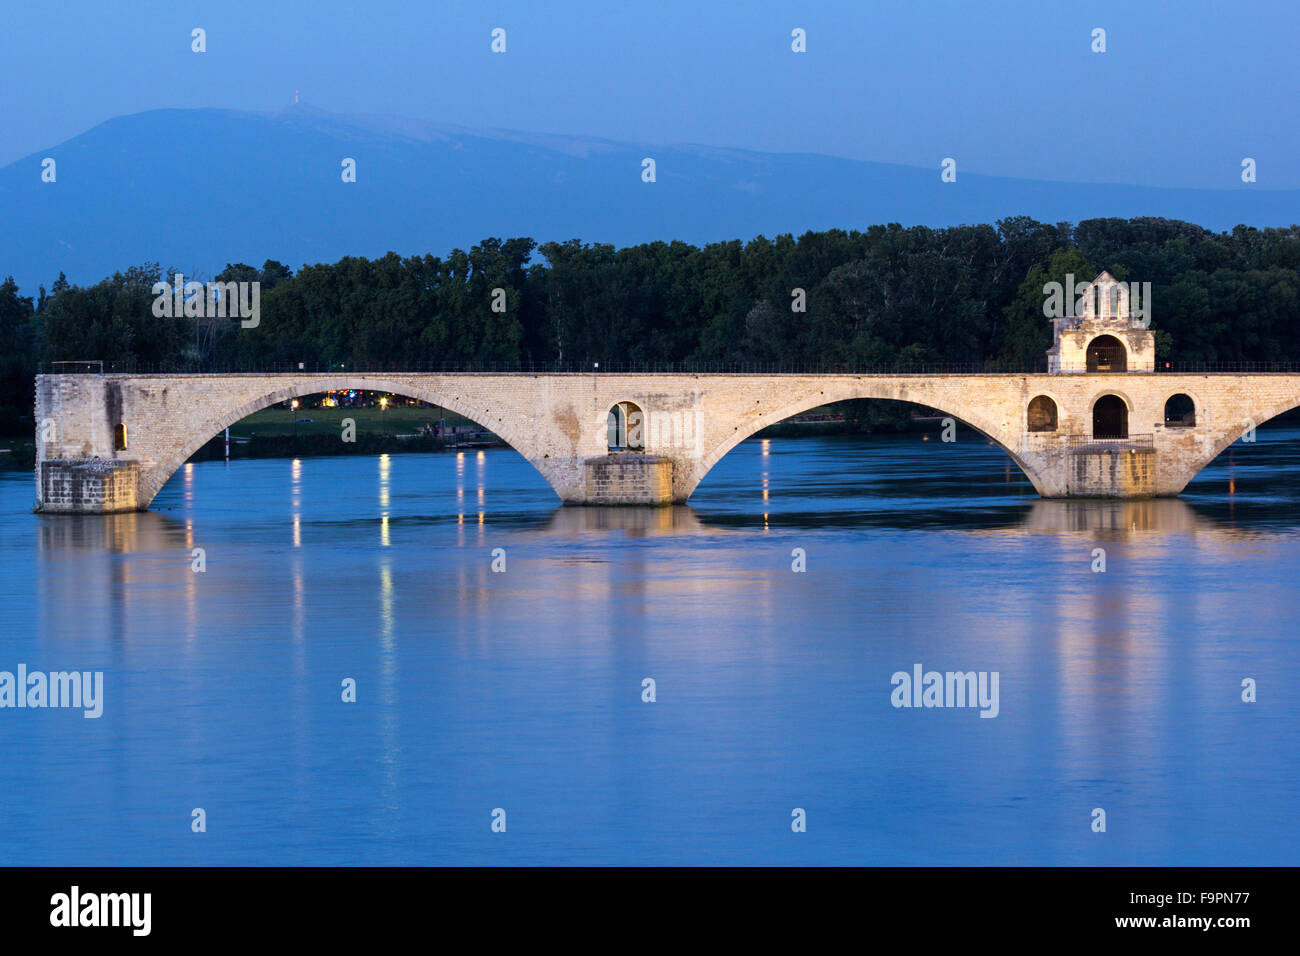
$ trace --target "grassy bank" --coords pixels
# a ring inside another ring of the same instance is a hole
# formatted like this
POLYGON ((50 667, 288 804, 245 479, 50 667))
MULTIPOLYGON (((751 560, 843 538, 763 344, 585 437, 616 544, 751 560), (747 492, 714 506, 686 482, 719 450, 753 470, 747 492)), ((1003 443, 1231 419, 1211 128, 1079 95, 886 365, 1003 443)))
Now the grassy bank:
MULTIPOLYGON (((491 435, 470 420, 441 408, 407 404, 403 399, 396 399, 387 407, 300 407, 296 410, 279 405, 262 409, 231 426, 231 459, 316 456, 439 451, 459 440, 493 439, 491 435), (434 426, 442 422, 452 434, 446 437, 436 437, 422 432, 426 425, 434 426), (345 427, 349 427, 353 441, 343 441, 345 427)), ((194 456, 194 460, 211 460, 225 458, 224 435, 218 434, 194 456)))
POLYGON ((344 419, 351 419, 355 424, 357 436, 376 435, 418 434, 426 424, 437 424, 442 418, 449 427, 461 427, 475 424, 463 417, 439 408, 394 404, 387 408, 369 407, 298 408, 294 410, 280 406, 268 407, 252 414, 230 427, 232 438, 248 438, 267 435, 330 435, 337 439, 342 432, 344 419))
MULTIPOLYGON (((398 436, 358 432, 355 442, 343 442, 338 433, 287 435, 256 435, 243 442, 232 441, 230 451, 231 459, 312 457, 344 455, 369 455, 385 453, 420 452, 440 451, 447 447, 445 440, 433 436, 417 435, 400 438, 398 436)), ((206 444, 190 459, 195 461, 220 460, 225 456, 224 436, 218 436, 206 444)))

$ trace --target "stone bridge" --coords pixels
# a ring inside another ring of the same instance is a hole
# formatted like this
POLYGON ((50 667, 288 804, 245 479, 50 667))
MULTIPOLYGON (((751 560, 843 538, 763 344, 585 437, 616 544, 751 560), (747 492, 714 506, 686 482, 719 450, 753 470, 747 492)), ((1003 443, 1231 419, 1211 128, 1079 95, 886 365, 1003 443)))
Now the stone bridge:
POLYGON ((819 406, 849 399, 885 399, 924 405, 973 426, 1006 451, 1043 497, 1144 497, 1177 495, 1195 475, 1231 443, 1278 413, 1300 405, 1300 374, 1175 374, 1141 370, 1057 372, 1045 374, 881 375, 356 373, 222 374, 57 374, 37 376, 37 510, 53 512, 108 512, 145 509, 179 466, 226 427, 269 405, 329 390, 358 389, 388 392, 439 405, 487 427, 526 458, 566 503, 663 504, 685 501, 713 466, 735 445, 769 425, 819 406))

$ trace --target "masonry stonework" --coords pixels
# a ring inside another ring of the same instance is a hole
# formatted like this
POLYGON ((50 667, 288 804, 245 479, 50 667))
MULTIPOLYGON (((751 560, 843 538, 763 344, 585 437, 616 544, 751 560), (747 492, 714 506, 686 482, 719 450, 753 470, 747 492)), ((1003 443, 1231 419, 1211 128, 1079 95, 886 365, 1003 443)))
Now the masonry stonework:
POLYGON ((38 473, 40 510, 55 513, 112 513, 140 510, 138 495, 140 480, 139 467, 137 462, 96 459, 51 459, 39 463, 38 473))
POLYGON ((586 482, 583 503, 603 505, 669 505, 673 503, 673 461, 668 458, 637 454, 616 453, 589 459, 584 463, 586 482))
MULTIPOLYGON (((1043 497, 1131 497, 1175 495, 1228 445, 1258 424, 1300 404, 1300 374, 1179 374, 1130 371, 1126 373, 959 375, 421 374, 42 375, 37 378, 37 509, 107 511, 129 506, 117 483, 134 481, 134 508, 144 509, 180 465, 223 429, 263 407, 298 397, 340 388, 385 391, 440 405, 490 428, 536 468, 565 503, 592 501, 587 461, 608 455, 608 412, 617 402, 634 402, 647 416, 643 454, 669 463, 672 502, 684 502, 708 472, 732 447, 765 427, 821 405, 857 398, 887 399, 929 406, 975 427, 1008 453, 1043 497), (113 462, 112 495, 90 481, 83 500, 68 502, 70 483, 44 475, 69 474, 67 460, 113 462), (1102 442, 1094 440, 1094 406, 1103 396, 1113 396, 1126 410, 1128 437, 1102 442), (1054 432, 1029 431, 1028 404, 1039 395, 1052 399, 1057 415, 1054 432), (1195 425, 1165 425, 1165 402, 1181 392, 1194 402, 1195 425), (116 426, 123 425, 126 448, 115 448, 116 426)), ((945 444, 934 443, 934 454, 944 454, 945 444)))
POLYGON ((1069 497, 1107 497, 1134 498, 1151 497, 1156 494, 1156 466, 1154 450, 1150 448, 1094 448, 1073 451, 1070 456, 1066 490, 1069 497))

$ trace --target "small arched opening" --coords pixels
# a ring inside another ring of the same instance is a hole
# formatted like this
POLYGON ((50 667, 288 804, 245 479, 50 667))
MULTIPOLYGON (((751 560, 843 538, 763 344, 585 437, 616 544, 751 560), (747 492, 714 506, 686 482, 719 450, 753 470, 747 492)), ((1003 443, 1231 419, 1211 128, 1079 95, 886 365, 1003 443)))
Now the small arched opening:
POLYGON ((117 423, 114 429, 114 451, 123 451, 127 450, 127 426, 123 423, 117 423))
POLYGON ((1091 340, 1086 351, 1086 364, 1088 372, 1123 372, 1127 370, 1127 354, 1123 343, 1113 335, 1103 335, 1091 340))
POLYGON ((1115 395, 1104 395, 1097 400, 1093 408, 1093 437, 1097 439, 1126 439, 1128 435, 1128 408, 1123 399, 1115 395))
POLYGON ((1191 397, 1184 393, 1177 393, 1166 400, 1164 412, 1164 423, 1166 427, 1192 427, 1196 425, 1195 404, 1191 397))
POLYGON ((1057 405, 1053 399, 1044 395, 1039 395, 1029 402, 1027 415, 1029 432, 1055 432, 1058 427, 1058 416, 1057 405))
POLYGON ((609 452, 628 451, 641 451, 644 447, 644 414, 639 406, 631 402, 619 402, 610 409, 608 417, 608 448, 609 452))

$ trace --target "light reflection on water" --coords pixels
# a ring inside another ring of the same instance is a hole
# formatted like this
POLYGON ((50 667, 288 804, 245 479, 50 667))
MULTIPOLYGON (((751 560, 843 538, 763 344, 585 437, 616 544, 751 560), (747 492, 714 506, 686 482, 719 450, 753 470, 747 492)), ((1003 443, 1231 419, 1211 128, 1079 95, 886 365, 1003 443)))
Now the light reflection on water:
POLYGON ((557 507, 553 493, 513 451, 199 464, 181 470, 146 513, 98 517, 32 516, 30 475, 0 475, 0 591, 6 610, 0 667, 104 669, 108 698, 101 720, 59 711, 1 710, 0 843, 10 863, 725 863, 1295 863, 1297 666, 1291 593, 1300 565, 1300 433, 1262 431, 1257 446, 1234 446, 1179 499, 1136 502, 1042 502, 998 450, 977 442, 819 438, 746 441, 722 461, 687 506, 659 509, 557 507), (894 710, 889 676, 918 662, 937 670, 999 670, 1002 714, 984 721, 972 710, 894 710), (189 833, 189 811, 208 809, 209 834, 189 833), (1240 680, 1259 680, 1260 703, 1240 703, 1240 680), (492 808, 507 808, 508 835, 490 834, 492 808), (1091 834, 1089 812, 1106 807, 1109 833, 1091 834), (790 833, 791 808, 808 810, 808 833, 790 833), (656 678, 658 702, 641 703, 641 680, 656 678), (342 680, 357 680, 357 703, 340 701, 342 680), (791 573, 793 548, 806 550, 807 573, 791 573), (193 548, 205 549, 207 571, 191 570, 193 548), (496 547, 506 550, 506 573, 490 570, 496 547), (1092 573, 1095 548, 1105 549, 1106 573, 1092 573))

